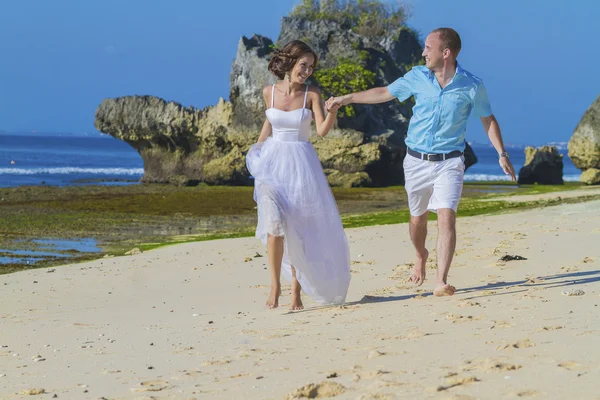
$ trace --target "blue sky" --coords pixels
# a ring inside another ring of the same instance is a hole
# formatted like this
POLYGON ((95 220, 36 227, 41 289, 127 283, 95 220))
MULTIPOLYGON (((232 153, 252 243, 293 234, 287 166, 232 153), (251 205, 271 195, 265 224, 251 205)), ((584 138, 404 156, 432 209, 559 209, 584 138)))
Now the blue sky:
MULTIPOLYGON (((229 74, 240 37, 259 33, 274 39, 278 36, 281 20, 299 0, 227 0, 223 1, 187 0, 28 0, 1 0, 0 8, 0 129, 12 131, 25 130, 92 132, 95 108, 103 98, 137 94, 149 94, 201 108, 216 103, 219 97, 227 98, 229 91, 229 74)), ((600 0, 514 0, 493 1, 463 0, 408 0, 414 13, 408 24, 423 36, 438 26, 451 26, 461 34, 464 46, 459 61, 463 67, 484 80, 506 141, 510 143, 542 144, 551 141, 567 141, 584 112, 600 93, 600 80, 595 72, 600 64, 600 52, 596 42, 600 36, 600 0)), ((479 122, 473 118, 468 125, 467 139, 480 142, 487 140, 479 122)))

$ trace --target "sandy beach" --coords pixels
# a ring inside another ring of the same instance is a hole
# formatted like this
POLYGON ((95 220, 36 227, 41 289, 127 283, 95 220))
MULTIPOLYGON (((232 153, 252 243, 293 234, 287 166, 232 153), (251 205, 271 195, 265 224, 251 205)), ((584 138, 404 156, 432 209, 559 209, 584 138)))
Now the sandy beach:
MULTIPOLYGON (((0 276, 0 399, 43 398, 82 399, 279 399, 335 397, 341 399, 486 399, 543 398, 600 399, 600 244, 600 200, 506 214, 458 219, 458 245, 449 281, 459 289, 453 298, 432 297, 433 279, 416 289, 406 282, 414 259, 406 224, 347 229, 352 259, 352 281, 346 306, 318 307, 304 296, 306 310, 289 313, 289 286, 284 286, 284 295, 277 310, 265 310, 269 279, 264 246, 252 237, 175 245, 139 254, 0 276), (520 256, 526 260, 498 261, 505 255, 520 256)), ((428 242, 431 256, 435 256, 436 226, 432 222, 428 242)), ((433 261, 427 270, 431 279, 435 271, 433 261)))

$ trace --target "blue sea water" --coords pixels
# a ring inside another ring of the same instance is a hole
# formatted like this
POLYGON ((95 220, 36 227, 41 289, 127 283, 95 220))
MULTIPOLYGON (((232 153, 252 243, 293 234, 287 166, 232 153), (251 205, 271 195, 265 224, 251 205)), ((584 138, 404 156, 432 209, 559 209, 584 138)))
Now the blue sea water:
POLYGON ((126 143, 106 135, 100 136, 76 136, 0 134, 0 187, 13 187, 27 185, 47 185, 60 186, 90 183, 101 184, 134 184, 143 176, 143 162, 138 152, 126 143))
MULTIPOLYGON (((126 184, 135 184, 143 175, 143 162, 137 151, 124 142, 106 135, 98 136, 76 136, 17 134, 0 134, 0 187, 14 187, 26 185, 50 185, 57 186, 91 184, 119 185, 126 184)), ((500 169, 496 151, 488 144, 472 143, 473 148, 478 158, 478 163, 470 168, 465 175, 465 181, 508 180, 500 169)), ((563 176, 565 181, 578 181, 581 173, 572 163, 566 154, 566 143, 555 143, 564 157, 564 165, 563 176)), ((507 149, 517 172, 523 165, 525 160, 524 151, 525 145, 506 145, 507 149)))

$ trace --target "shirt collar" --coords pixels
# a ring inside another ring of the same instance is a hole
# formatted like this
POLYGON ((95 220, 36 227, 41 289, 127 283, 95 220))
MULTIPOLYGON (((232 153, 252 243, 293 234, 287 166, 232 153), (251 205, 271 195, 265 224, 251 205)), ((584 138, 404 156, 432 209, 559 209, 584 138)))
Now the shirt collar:
MULTIPOLYGON (((466 76, 468 76, 466 72, 460 65, 457 60, 455 74, 450 83, 452 83, 459 75, 466 76)), ((434 78, 435 79, 433 71, 427 69, 427 75, 429 79, 432 83, 434 78)))

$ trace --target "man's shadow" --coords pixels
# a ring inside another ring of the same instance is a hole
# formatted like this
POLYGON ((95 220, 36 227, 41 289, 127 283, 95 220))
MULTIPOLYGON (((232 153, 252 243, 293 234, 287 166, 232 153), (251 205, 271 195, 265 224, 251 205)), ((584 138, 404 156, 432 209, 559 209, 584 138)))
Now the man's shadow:
MULTIPOLYGON (((477 298, 510 294, 526 291, 531 288, 539 288, 546 289, 558 287, 567 287, 596 282, 600 281, 600 270, 577 272, 535 277, 516 281, 491 283, 484 285, 469 287, 456 290, 454 297, 463 294, 474 294, 473 296, 465 297, 460 296, 462 300, 468 300, 477 298), (496 292, 492 293, 477 293, 485 290, 502 289, 508 289, 515 288, 515 290, 506 290, 500 293, 496 292)), ((350 302, 337 306, 321 306, 313 307, 303 310, 288 312, 291 314, 333 307, 353 306, 361 304, 380 303, 409 300, 417 297, 421 298, 433 296, 433 292, 396 296, 381 296, 365 295, 361 300, 350 302)))

